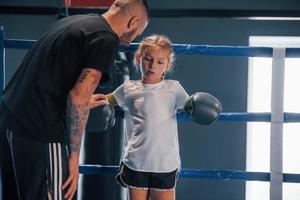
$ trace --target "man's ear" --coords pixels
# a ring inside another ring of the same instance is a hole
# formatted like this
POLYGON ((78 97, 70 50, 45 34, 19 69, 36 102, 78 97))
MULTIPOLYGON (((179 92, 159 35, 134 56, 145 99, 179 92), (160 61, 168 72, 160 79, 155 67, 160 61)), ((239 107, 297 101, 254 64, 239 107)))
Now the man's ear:
POLYGON ((128 29, 131 29, 136 27, 139 21, 139 18, 136 16, 132 16, 129 20, 127 26, 128 29))

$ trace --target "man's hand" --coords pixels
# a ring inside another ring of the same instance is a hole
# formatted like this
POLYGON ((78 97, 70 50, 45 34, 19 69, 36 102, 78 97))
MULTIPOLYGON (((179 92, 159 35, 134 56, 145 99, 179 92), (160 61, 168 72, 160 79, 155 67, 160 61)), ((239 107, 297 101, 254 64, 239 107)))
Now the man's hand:
POLYGON ((97 106, 109 104, 108 99, 107 101, 106 95, 102 94, 95 94, 93 95, 92 95, 90 103, 90 109, 97 107, 97 106))
POLYGON ((71 154, 71 155, 68 162, 69 162, 69 176, 62 186, 62 190, 68 189, 67 190, 65 194, 64 197, 69 200, 73 200, 72 199, 76 191, 79 177, 79 155, 77 154, 71 154))

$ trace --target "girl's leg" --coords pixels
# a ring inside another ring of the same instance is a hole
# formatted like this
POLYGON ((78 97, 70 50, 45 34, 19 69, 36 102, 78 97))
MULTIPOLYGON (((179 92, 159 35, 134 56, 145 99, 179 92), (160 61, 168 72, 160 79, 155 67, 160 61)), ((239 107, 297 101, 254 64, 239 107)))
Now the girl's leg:
POLYGON ((149 190, 144 189, 132 188, 129 187, 128 189, 129 193, 130 200, 148 200, 149 196, 149 190))
POLYGON ((163 190, 159 191, 161 190, 150 189, 150 199, 153 200, 175 200, 175 189, 165 190, 163 190))

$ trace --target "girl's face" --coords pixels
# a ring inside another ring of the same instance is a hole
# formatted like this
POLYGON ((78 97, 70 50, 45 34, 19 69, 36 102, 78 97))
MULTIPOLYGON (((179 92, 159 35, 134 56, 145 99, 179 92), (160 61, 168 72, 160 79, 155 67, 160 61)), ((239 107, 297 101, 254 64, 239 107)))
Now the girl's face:
POLYGON ((140 69, 142 74, 142 82, 151 84, 160 82, 165 71, 170 68, 170 63, 169 58, 170 54, 169 50, 165 49, 163 49, 160 47, 146 47, 139 56, 138 54, 136 59, 139 65, 140 65, 140 69))

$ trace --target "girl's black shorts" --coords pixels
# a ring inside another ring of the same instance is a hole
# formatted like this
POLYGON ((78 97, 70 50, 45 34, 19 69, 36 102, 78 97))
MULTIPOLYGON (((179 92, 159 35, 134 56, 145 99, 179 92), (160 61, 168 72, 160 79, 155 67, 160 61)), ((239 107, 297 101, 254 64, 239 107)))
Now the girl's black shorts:
POLYGON ((150 172, 145 172, 137 171, 133 170, 128 167, 122 162, 120 166, 119 171, 116 177, 116 180, 118 184, 124 187, 128 187, 142 189, 150 189, 165 190, 174 189, 178 178, 178 172, 179 170, 177 169, 171 172, 164 173, 150 172))

